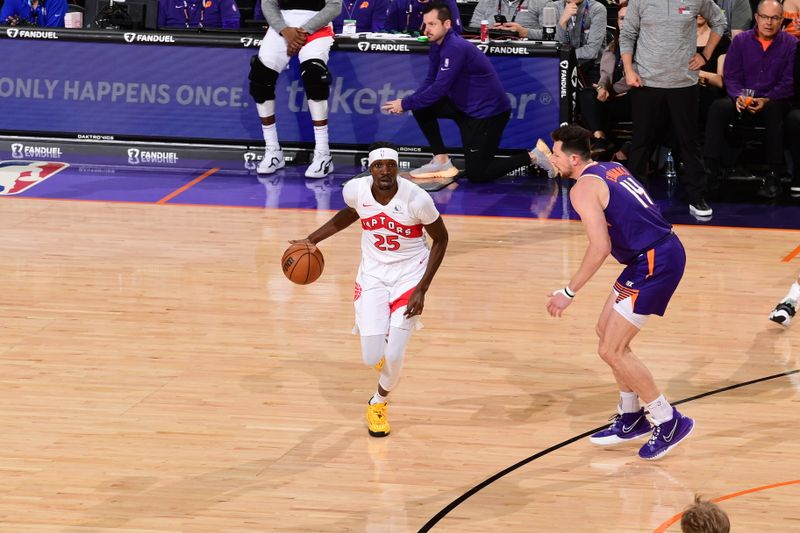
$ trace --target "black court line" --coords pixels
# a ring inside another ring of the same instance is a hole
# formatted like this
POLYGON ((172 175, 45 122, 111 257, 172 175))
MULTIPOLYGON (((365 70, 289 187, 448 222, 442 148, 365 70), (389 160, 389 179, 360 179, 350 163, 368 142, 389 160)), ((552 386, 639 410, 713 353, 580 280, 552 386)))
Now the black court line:
MULTIPOLYGON (((546 449, 518 462, 499 472, 475 486, 449 504, 438 513, 419 529, 419 533, 426 533, 459 505, 478 492, 506 475, 539 458, 549 454, 605 428, 609 425, 608 424, 592 429, 546 449)), ((678 405, 713 395, 758 383, 799 373, 800 368, 728 386, 689 397, 672 403, 672 405, 678 405)))

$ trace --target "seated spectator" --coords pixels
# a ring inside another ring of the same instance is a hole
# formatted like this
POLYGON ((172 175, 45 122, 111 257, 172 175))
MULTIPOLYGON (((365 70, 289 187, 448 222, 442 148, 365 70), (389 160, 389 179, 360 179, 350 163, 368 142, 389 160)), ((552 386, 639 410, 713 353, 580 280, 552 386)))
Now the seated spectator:
POLYGON ((561 43, 571 45, 575 50, 583 85, 588 87, 597 82, 599 78, 599 66, 598 62, 606 36, 607 16, 607 10, 604 4, 597 0, 557 0, 551 4, 556 8, 558 21, 556 28, 556 40, 561 43))
POLYGON ((345 20, 355 20, 355 30, 357 33, 370 32, 383 32, 390 0, 342 0, 342 11, 332 22, 335 34, 342 34, 345 20))
POLYGON ((159 28, 215 28, 236 29, 240 28, 240 14, 235 0, 159 0, 158 24, 159 28))
MULTIPOLYGON (((420 34, 424 33, 423 21, 423 13, 427 5, 431 3, 431 0, 392 0, 389 6, 385 28, 386 31, 414 34, 420 34)), ((462 32, 462 24, 457 4, 455 0, 444 0, 444 4, 449 8, 452 18, 452 28, 454 32, 460 35, 462 32)))
POLYGON ((629 121, 631 117, 631 106, 628 94, 630 88, 626 82, 618 41, 619 26, 623 24, 627 8, 627 1, 623 0, 618 7, 617 27, 615 39, 611 41, 601 56, 600 65, 600 77, 595 87, 582 89, 578 95, 580 109, 585 125, 593 134, 592 157, 599 157, 612 146, 608 138, 608 132, 612 124, 624 121, 629 121))
POLYGON ((787 19, 790 21, 784 30, 798 38, 800 38, 800 0, 784 0, 783 5, 784 11, 783 15, 785 20, 787 19))
MULTIPOLYGON (((707 112, 714 101, 724 96, 723 87, 723 73, 722 66, 724 62, 724 57, 730 45, 731 41, 727 35, 723 35, 711 56, 698 72, 700 89, 700 124, 705 125, 707 112)), ((702 54, 712 30, 703 15, 697 15, 697 52, 702 54)))
POLYGON ((685 510, 681 518, 681 529, 682 533, 729 533, 730 529, 730 522, 728 517, 724 511, 716 504, 709 501, 703 500, 696 495, 694 504, 685 510))
POLYGON ((751 5, 749 0, 715 0, 725 14, 727 25, 726 30, 724 35, 731 39, 740 33, 751 29, 753 25, 753 15, 751 5))
POLYGON ((793 73, 797 40, 785 32, 780 31, 783 14, 782 5, 776 0, 760 0, 756 14, 756 28, 737 35, 733 40, 727 53, 723 78, 728 97, 716 100, 709 111, 706 127, 704 155, 710 184, 719 179, 726 131, 730 122, 735 119, 737 111, 742 123, 763 125, 767 131, 764 140, 767 161, 770 169, 764 179, 759 194, 769 198, 775 198, 780 192, 780 176, 784 167, 783 120, 789 109, 794 92, 793 73))
POLYGON ((62 27, 66 26, 64 20, 67 10, 67 0, 5 0, 0 11, 0 24, 14 26, 62 27))
POLYGON ((474 10, 470 24, 471 27, 479 27, 482 20, 489 21, 492 29, 502 29, 516 32, 520 38, 535 39, 542 39, 541 10, 551 0, 494 0, 479 0, 474 10), (504 17, 506 22, 497 22, 497 17, 504 17))

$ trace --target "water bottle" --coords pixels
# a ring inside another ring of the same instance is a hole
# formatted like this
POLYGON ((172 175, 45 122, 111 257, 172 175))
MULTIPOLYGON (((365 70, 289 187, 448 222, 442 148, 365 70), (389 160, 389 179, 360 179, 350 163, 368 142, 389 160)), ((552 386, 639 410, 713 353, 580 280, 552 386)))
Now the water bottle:
POLYGON ((488 20, 481 20, 480 27, 480 39, 482 43, 486 43, 488 40, 488 24, 489 24, 488 20))
POLYGON ((665 170, 665 177, 669 180, 673 180, 677 178, 677 174, 675 168, 673 156, 671 150, 666 154, 664 172, 665 170))

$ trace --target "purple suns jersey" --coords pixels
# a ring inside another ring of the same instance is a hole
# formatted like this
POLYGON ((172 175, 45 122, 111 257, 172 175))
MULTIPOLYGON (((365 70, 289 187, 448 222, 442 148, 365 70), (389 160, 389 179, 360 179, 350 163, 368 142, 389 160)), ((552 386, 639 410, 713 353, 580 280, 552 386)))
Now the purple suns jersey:
POLYGON ((586 175, 599 177, 607 184, 609 192, 609 201, 605 211, 612 248, 611 254, 620 263, 627 264, 656 243, 672 233, 672 226, 664 218, 641 184, 636 180, 624 166, 613 162, 596 163, 584 169, 582 176, 586 175))

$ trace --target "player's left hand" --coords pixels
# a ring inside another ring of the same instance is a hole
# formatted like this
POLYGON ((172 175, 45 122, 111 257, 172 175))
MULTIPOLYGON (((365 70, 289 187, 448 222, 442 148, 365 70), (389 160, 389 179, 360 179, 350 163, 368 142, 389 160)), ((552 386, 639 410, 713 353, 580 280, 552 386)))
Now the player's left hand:
POLYGON ((394 99, 396 100, 389 101, 381 107, 382 109, 387 112, 394 114, 399 114, 403 112, 402 103, 402 99, 394 99))
POLYGON ((568 297, 560 290, 552 293, 546 307, 549 314, 554 317, 560 317, 565 309, 572 303, 572 299, 568 297))
POLYGON ((410 318, 414 316, 421 315, 424 307, 425 291, 418 288, 416 288, 410 297, 404 315, 405 318, 410 318))
POLYGON ((309 246, 309 250, 313 253, 317 250, 316 244, 312 242, 311 241, 310 239, 306 238, 304 239, 291 240, 287 241, 292 245, 299 244, 304 244, 308 246, 309 246))

